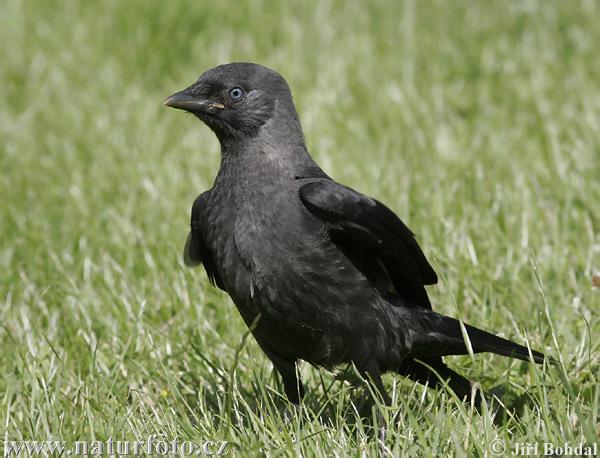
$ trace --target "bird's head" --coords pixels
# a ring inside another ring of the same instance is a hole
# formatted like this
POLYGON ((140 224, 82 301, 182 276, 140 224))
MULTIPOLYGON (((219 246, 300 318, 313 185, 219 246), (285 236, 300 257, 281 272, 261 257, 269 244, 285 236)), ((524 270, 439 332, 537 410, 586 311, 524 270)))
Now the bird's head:
POLYGON ((293 114, 292 118, 297 118, 290 90, 284 78, 274 71, 254 63, 232 63, 216 67, 203 73, 193 85, 169 97, 164 103, 167 106, 188 111, 196 116, 212 129, 220 140, 249 138, 257 135, 263 125, 273 118, 278 110, 293 114))

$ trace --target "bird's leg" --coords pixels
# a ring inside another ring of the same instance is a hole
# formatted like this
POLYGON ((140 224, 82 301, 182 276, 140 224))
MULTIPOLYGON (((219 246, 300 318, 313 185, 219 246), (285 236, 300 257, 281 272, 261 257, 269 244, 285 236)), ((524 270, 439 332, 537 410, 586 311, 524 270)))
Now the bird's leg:
POLYGON ((285 393, 289 401, 299 407, 301 398, 304 397, 305 391, 301 381, 296 372, 296 361, 284 360, 277 358, 273 358, 268 354, 275 367, 280 374, 282 378, 285 393))
MULTIPOLYGON (((289 400, 294 411, 299 411, 300 407, 300 399, 304 396, 305 392, 300 379, 296 374, 296 368, 294 362, 292 375, 290 375, 289 367, 287 367, 283 370, 274 363, 275 366, 281 375, 284 386, 284 390, 289 400)), ((288 421, 291 421, 294 416, 287 405, 283 414, 288 421)))
MULTIPOLYGON (((300 408, 300 401, 305 393, 302 383, 297 373, 296 359, 291 359, 283 357, 264 344, 258 339, 256 339, 262 349, 272 362, 274 366, 281 375, 284 387, 284 391, 291 404, 296 408, 300 408)), ((285 412, 286 417, 290 417, 291 414, 287 408, 285 412)))
POLYGON ((294 373, 294 377, 289 377, 287 374, 285 375, 280 371, 284 385, 284 390, 289 401, 294 405, 299 407, 301 398, 304 397, 305 391, 301 381, 294 373))
POLYGON ((478 389, 476 390, 473 397, 473 388, 471 382, 447 367, 439 357, 417 359, 406 359, 398 370, 399 374, 406 376, 417 382, 432 388, 450 388, 460 400, 467 404, 473 404, 476 409, 480 410, 482 402, 487 402, 478 389))
MULTIPOLYGON (((374 394, 380 393, 379 394, 386 407, 391 407, 391 400, 383 384, 379 370, 370 370, 364 372, 363 375, 374 389, 373 390, 374 394)), ((386 422, 384 416, 381 411, 379 402, 375 402, 376 416, 377 422, 379 426, 379 431, 378 438, 382 441, 384 441, 386 437, 386 422)))

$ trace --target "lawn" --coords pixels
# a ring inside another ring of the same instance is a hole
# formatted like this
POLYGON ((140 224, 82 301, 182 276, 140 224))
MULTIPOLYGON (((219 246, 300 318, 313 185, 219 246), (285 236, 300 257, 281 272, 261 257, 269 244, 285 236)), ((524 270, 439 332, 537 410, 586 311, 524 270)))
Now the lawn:
POLYGON ((492 456, 506 446, 506 454, 532 446, 590 446, 599 442, 600 289, 600 58, 600 8, 595 1, 340 1, 270 2, 262 0, 212 2, 3 0, 0 4, 0 358, 0 432, 4 441, 148 441, 188 441, 199 446, 223 440, 230 455, 369 456, 377 453, 404 456, 492 456), (331 373, 302 363, 299 368, 308 392, 301 410, 286 421, 282 413, 287 405, 278 375, 251 337, 228 296, 210 285, 203 269, 184 268, 181 254, 194 197, 211 186, 221 157, 215 136, 194 118, 161 105, 167 96, 190 85, 205 69, 231 61, 254 61, 279 71, 291 85, 310 152, 332 178, 385 202, 413 229, 441 280, 428 289, 435 310, 543 351, 559 364, 538 366, 488 354, 446 358, 452 367, 501 399, 508 411, 504 419, 465 407, 444 390, 428 390, 396 375, 384 377, 394 405, 384 411, 387 438, 377 442, 378 421, 364 404, 364 386, 351 368, 331 373))

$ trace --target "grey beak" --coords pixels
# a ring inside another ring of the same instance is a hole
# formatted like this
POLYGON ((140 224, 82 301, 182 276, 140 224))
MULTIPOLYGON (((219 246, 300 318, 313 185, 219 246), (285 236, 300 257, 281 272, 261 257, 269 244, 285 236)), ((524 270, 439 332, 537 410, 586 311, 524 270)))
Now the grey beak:
POLYGON ((181 91, 174 94, 164 101, 164 105, 174 108, 189 111, 200 111, 215 107, 213 102, 208 101, 195 98, 191 96, 184 91, 181 91))

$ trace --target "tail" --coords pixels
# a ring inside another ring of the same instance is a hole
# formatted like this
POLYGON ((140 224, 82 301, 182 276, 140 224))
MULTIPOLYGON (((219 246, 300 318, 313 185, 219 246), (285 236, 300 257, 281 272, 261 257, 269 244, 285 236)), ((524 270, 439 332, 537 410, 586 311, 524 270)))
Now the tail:
MULTIPOLYGON (((402 308, 402 316, 406 313, 410 317, 403 317, 410 325, 410 335, 413 345, 410 355, 416 357, 439 356, 469 354, 461 326, 458 320, 421 308, 402 308)), ((532 358, 535 363, 543 363, 546 358, 540 351, 530 350, 526 347, 464 323, 465 328, 473 353, 489 352, 528 361, 532 358)))
POLYGON ((534 362, 539 364, 543 363, 545 359, 545 355, 540 352, 535 350, 531 350, 526 347, 469 325, 465 325, 466 331, 473 348, 474 353, 483 352, 490 352, 505 356, 516 358, 525 361, 529 361, 531 356, 534 362))

